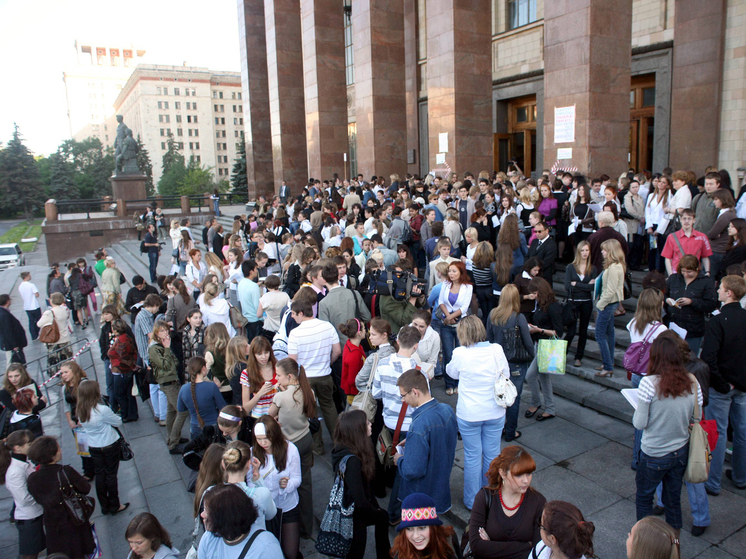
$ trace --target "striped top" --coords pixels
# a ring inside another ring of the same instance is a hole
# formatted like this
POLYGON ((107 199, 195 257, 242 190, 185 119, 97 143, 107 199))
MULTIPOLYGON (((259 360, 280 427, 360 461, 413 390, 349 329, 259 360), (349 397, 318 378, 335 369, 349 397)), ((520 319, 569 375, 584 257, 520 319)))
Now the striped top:
MULTIPOLYGON (((277 392, 277 382, 276 371, 273 371, 273 375, 271 381, 272 385, 275 387, 266 394, 261 397, 255 406, 251 411, 251 417, 258 418, 268 414, 271 403, 272 404, 274 396, 277 392)), ((247 370, 245 369, 241 372, 240 379, 240 385, 249 387, 252 398, 255 393, 251 391, 250 383, 247 370)))
POLYGON ((308 378, 321 377, 331 374, 331 358, 332 346, 340 342, 337 331, 330 323, 315 318, 308 320, 304 320, 301 324, 291 331, 288 337, 288 355, 296 355, 298 364, 304 367, 308 378))
MULTIPOLYGON (((405 372, 416 367, 418 363, 412 358, 402 357, 397 354, 381 359, 378 365, 372 387, 372 396, 376 399, 383 399, 383 417, 386 427, 391 430, 395 430, 402 404, 401 394, 397 382, 400 376, 405 372)), ((401 428, 401 432, 407 432, 411 423, 412 408, 408 407, 401 428)))
POLYGON ((472 272, 475 286, 480 287, 491 287, 493 279, 492 272, 490 267, 484 268, 480 268, 475 265, 472 268, 472 272))

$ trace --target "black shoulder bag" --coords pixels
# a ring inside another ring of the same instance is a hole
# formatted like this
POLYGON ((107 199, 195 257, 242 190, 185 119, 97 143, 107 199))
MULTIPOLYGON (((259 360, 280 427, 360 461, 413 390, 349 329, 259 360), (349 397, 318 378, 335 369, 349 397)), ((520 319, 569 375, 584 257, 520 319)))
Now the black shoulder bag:
MULTIPOLYGON (((467 526, 463 534, 461 544, 461 550, 463 559, 468 559, 474 557, 474 553, 470 546, 469 535, 469 526, 467 526)), ((487 487, 483 487, 482 490, 485 495, 485 502, 486 506, 485 517, 485 526, 487 522, 492 504, 492 492, 487 487)))

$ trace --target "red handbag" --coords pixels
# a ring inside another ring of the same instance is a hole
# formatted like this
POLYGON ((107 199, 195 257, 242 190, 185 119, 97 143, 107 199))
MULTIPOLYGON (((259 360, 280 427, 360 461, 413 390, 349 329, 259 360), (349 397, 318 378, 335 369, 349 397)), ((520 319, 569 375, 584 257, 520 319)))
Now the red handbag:
POLYGON ((701 426, 707 435, 710 451, 713 452, 717 444, 719 438, 719 434, 717 428, 717 424, 715 420, 704 420, 704 412, 703 410, 703 418, 700 422, 701 426))

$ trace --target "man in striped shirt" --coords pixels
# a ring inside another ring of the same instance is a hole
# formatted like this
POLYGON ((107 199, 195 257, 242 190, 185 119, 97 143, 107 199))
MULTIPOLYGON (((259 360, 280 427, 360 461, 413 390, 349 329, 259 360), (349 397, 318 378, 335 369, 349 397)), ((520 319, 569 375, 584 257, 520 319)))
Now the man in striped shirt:
MULTIPOLYGON (((317 397, 323 418, 330 435, 333 435, 337 423, 338 413, 333 399, 334 383, 331 374, 332 370, 331 365, 341 354, 340 340, 336 330, 330 323, 314 318, 312 305, 306 300, 295 300, 291 306, 291 316, 299 325, 291 331, 288 337, 288 357, 296 360, 299 366, 303 366, 311 386, 317 397)), ((314 434, 314 453, 324 455, 323 439, 320 431, 314 434)), ((398 388, 394 386, 398 393, 398 388)))
MULTIPOLYGON (((372 397, 383 400, 383 418, 385 426, 392 432, 392 437, 397 425, 403 402, 401 394, 397 383, 400 376, 408 370, 417 368, 417 362, 413 357, 421 337, 419 332, 415 327, 405 326, 399 332, 397 339, 399 346, 399 352, 381 360, 378 365, 372 387, 372 397)), ((397 470, 388 508, 389 521, 393 526, 400 520, 401 512, 401 502, 398 498, 399 487, 401 478, 397 470)), ((403 418, 399 440, 404 441, 411 422, 412 408, 408 407, 403 418)))

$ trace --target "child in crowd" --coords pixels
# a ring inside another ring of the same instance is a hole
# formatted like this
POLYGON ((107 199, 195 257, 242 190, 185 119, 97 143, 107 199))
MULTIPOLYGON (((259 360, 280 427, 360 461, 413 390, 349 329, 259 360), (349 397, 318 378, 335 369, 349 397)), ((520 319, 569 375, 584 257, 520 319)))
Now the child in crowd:
POLYGON ((347 403, 351 405, 354 397, 358 392, 355 386, 355 378, 365 362, 366 357, 365 352, 361 345, 362 340, 366 338, 366 331, 365 326, 359 319, 352 319, 343 324, 339 324, 338 327, 339 332, 348 338, 343 350, 342 362, 341 387, 344 392, 347 396, 347 403))

